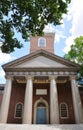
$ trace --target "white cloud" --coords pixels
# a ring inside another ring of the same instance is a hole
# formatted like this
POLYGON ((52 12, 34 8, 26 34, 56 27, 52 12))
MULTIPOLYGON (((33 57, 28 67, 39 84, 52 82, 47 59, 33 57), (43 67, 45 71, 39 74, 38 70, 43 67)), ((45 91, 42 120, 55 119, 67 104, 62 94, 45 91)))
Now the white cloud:
POLYGON ((55 32, 55 26, 51 24, 49 24, 45 26, 44 31, 45 32, 55 32))
MULTIPOLYGON (((45 26, 44 32, 48 32, 51 33, 51 32, 55 33, 55 42, 58 43, 59 43, 61 38, 66 38, 63 32, 64 31, 61 31, 55 28, 57 27, 53 26, 55 25, 49 24, 45 26)), ((63 28, 64 28, 64 23, 60 26, 63 28)), ((63 20, 63 22, 64 22, 64 21, 63 20)))
POLYGON ((71 4, 72 10, 72 19, 73 17, 72 21, 72 25, 71 32, 74 37, 78 37, 77 36, 83 35, 83 1, 81 0, 72 0, 72 6, 71 4))
POLYGON ((14 59, 16 58, 12 57, 11 56, 10 54, 2 53, 1 49, 0 52, 0 64, 2 64, 14 59))
POLYGON ((73 40, 74 39, 77 37, 81 36, 82 34, 83 36, 83 1, 81 0, 72 0, 70 5, 69 6, 69 12, 67 16, 67 20, 72 20, 71 23, 72 21, 72 25, 70 29, 71 35, 71 36, 66 39, 66 45, 63 51, 66 53, 70 50, 70 45, 74 43, 73 40))
POLYGON ((66 45, 64 49, 63 50, 66 54, 70 49, 70 47, 73 43, 74 45, 74 40, 72 39, 75 39, 71 36, 67 38, 65 42, 66 45))
MULTIPOLYGON (((0 70, 0 84, 2 84, 6 82, 5 76, 5 72, 1 69, 0 70)), ((0 66, 0 68, 1 68, 1 67, 0 66)))
POLYGON ((61 31, 57 29, 56 28, 55 37, 55 42, 58 43, 59 43, 61 38, 63 39, 66 38, 66 37, 63 32, 64 31, 61 31))

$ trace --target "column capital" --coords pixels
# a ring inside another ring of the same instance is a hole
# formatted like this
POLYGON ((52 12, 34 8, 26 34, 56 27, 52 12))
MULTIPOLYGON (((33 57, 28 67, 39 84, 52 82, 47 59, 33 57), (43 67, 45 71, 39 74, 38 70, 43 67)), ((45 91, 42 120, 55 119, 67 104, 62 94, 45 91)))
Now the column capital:
POLYGON ((58 76, 49 76, 49 80, 53 80, 52 79, 56 80, 58 76))
POLYGON ((7 75, 5 77, 6 79, 10 79, 13 80, 13 76, 7 75))
POLYGON ((26 80, 32 79, 33 81, 33 76, 26 76, 28 75, 25 76, 26 80))
POLYGON ((76 80, 77 78, 77 76, 73 75, 69 77, 69 80, 76 80))

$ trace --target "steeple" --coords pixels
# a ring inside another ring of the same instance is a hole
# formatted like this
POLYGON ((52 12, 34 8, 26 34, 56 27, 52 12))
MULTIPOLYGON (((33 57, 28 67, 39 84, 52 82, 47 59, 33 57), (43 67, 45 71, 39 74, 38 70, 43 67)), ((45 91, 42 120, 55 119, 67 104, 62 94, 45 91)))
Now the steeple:
POLYGON ((54 39, 55 33, 46 33, 42 36, 31 36, 30 39, 30 53, 31 53, 38 50, 42 49, 48 51, 52 53, 54 53, 54 39))

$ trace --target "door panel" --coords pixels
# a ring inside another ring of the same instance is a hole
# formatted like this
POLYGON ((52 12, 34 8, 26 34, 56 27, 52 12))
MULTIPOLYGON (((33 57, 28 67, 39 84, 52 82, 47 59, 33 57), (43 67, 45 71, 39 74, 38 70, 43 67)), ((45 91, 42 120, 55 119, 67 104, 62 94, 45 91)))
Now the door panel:
POLYGON ((39 106, 36 110, 36 124, 46 124, 47 123, 46 114, 46 108, 40 107, 39 106))

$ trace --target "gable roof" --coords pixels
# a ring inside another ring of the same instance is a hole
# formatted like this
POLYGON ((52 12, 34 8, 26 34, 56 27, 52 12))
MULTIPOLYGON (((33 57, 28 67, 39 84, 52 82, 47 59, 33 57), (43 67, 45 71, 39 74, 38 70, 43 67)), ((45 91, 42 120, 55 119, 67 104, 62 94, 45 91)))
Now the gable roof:
POLYGON ((40 49, 42 50, 39 50, 35 52, 31 53, 28 55, 27 55, 15 60, 3 65, 4 66, 2 66, 5 71, 12 69, 14 70, 15 69, 22 68, 20 69, 27 68, 27 69, 30 68, 28 69, 32 68, 30 69, 39 68, 58 68, 56 69, 64 68, 68 69, 68 68, 73 70, 73 69, 77 71, 79 69, 79 65, 67 60, 66 60, 63 58, 59 56, 53 54, 47 51, 40 49))

